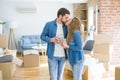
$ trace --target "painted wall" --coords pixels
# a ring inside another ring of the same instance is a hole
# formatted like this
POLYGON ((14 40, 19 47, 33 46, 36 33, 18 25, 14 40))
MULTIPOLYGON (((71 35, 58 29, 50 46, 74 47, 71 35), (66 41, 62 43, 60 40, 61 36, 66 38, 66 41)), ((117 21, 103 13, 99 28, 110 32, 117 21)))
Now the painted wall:
POLYGON ((17 42, 21 37, 23 35, 40 34, 41 34, 41 32, 44 26, 47 21, 54 20, 56 18, 58 9, 62 7, 64 7, 70 10, 71 14, 71 18, 73 15, 73 8, 72 4, 68 3, 57 2, 53 1, 55 2, 32 2, 26 1, 28 2, 20 1, 18 2, 14 0, 13 1, 7 0, 1 0, 0 3, 0 19, 6 21, 7 23, 8 24, 4 25, 4 33, 9 34, 9 30, 10 24, 11 22, 15 22, 17 23, 17 27, 14 30, 15 35, 17 42), (18 11, 18 7, 19 8, 22 7, 35 7, 37 8, 37 12, 29 13, 23 13, 18 11))
POLYGON ((113 39, 113 46, 114 46, 113 50, 111 63, 116 64, 120 64, 120 0, 99 0, 98 3, 98 7, 100 11, 98 17, 99 21, 98 19, 98 29, 99 33, 107 34, 113 37, 110 39, 113 39))

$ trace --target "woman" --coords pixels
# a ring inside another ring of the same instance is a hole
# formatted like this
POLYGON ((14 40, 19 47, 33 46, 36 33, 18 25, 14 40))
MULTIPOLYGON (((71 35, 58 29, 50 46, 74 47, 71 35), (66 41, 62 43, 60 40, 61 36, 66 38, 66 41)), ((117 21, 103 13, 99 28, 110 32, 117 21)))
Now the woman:
POLYGON ((66 41, 68 42, 63 41, 62 45, 63 47, 68 49, 68 56, 69 62, 71 66, 73 74, 73 80, 82 80, 82 73, 84 66, 84 55, 82 47, 82 37, 81 39, 82 36, 80 32, 81 28, 81 23, 78 18, 74 17, 74 18, 70 20, 66 23, 68 27, 68 33, 67 40, 66 41))

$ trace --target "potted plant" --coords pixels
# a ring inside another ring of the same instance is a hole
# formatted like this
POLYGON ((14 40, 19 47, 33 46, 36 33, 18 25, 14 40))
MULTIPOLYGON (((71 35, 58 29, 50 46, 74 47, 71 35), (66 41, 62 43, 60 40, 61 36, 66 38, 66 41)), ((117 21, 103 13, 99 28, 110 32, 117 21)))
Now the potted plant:
POLYGON ((0 34, 2 34, 3 30, 3 25, 7 23, 6 22, 1 20, 0 21, 0 34))
POLYGON ((40 41, 38 41, 37 44, 37 46, 40 46, 40 41))
POLYGON ((5 21, 1 22, 3 21, 0 21, 0 24, 6 24, 6 22, 5 21))

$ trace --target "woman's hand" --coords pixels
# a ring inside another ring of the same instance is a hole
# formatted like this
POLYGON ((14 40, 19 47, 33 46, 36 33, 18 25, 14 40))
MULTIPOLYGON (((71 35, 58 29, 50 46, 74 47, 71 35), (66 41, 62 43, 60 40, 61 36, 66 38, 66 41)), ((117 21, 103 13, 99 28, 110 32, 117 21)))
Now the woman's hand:
POLYGON ((61 44, 63 48, 67 49, 68 47, 69 49, 69 46, 66 41, 67 40, 63 40, 61 44))

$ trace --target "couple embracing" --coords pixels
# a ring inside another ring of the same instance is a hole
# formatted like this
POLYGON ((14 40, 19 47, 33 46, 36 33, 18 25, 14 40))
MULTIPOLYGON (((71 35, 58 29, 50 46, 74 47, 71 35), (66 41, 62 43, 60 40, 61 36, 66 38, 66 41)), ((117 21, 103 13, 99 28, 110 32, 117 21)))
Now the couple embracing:
POLYGON ((82 36, 80 31, 81 29, 81 23, 78 18, 75 17, 71 19, 69 19, 70 11, 65 8, 60 8, 57 13, 57 18, 54 20, 46 23, 46 24, 42 32, 41 37, 42 40, 47 42, 47 49, 48 63, 50 78, 50 80, 62 80, 63 73, 66 60, 68 58, 70 64, 72 69, 73 75, 73 80, 82 80, 82 73, 84 65, 84 55, 82 47, 82 36))

